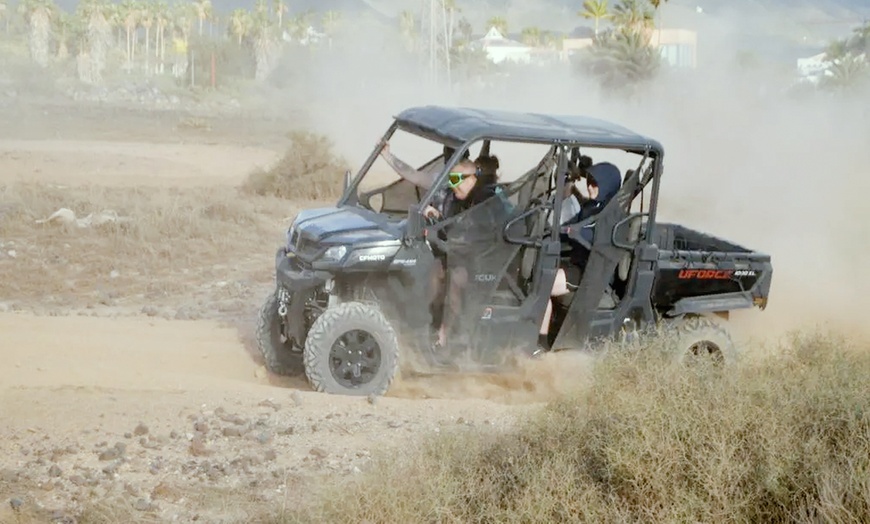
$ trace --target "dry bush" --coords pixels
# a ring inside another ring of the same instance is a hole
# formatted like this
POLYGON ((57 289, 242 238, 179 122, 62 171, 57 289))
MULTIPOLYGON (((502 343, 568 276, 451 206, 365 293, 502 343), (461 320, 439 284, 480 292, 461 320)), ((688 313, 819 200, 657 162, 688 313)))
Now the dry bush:
POLYGON ((325 136, 307 132, 293 132, 289 134, 290 144, 282 158, 268 169, 259 169, 251 173, 242 186, 243 191, 253 194, 291 199, 325 200, 338 198, 342 193, 344 174, 348 168, 346 161, 334 153, 332 141, 325 136))
POLYGON ((599 361, 588 393, 555 402, 505 433, 468 430, 432 439, 398 459, 386 456, 360 477, 326 488, 310 506, 261 519, 265 522, 576 522, 870 522, 870 390, 865 386, 870 368, 870 351, 854 351, 844 341, 830 336, 807 335, 797 337, 783 354, 740 364, 726 372, 712 368, 685 369, 674 366, 662 351, 615 352, 599 361))
POLYGON ((183 295, 189 286, 179 285, 179 278, 193 284, 195 271, 201 271, 203 280, 227 278, 229 268, 243 261, 260 257, 265 272, 271 267, 275 249, 283 239, 284 219, 292 213, 285 202, 276 199, 244 198, 237 189, 229 187, 192 188, 188 189, 145 187, 132 188, 87 186, 67 188, 44 184, 23 183, 0 187, 0 244, 16 251, 15 259, 0 254, 0 295, 10 301, 32 297, 64 296, 63 300, 76 300, 90 290, 108 289, 110 272, 116 271, 121 277, 111 279, 111 286, 123 290, 123 296, 164 285, 183 295), (60 208, 69 208, 80 218, 107 210, 115 211, 125 221, 81 228, 73 224, 35 222, 49 216, 60 208))

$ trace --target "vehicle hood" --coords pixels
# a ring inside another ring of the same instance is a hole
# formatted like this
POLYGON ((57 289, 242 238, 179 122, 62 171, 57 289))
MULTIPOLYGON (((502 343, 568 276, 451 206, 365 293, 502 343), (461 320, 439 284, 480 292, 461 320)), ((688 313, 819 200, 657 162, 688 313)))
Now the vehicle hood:
POLYGON ((315 209, 300 211, 290 229, 291 241, 295 241, 297 237, 303 237, 307 243, 326 243, 330 244, 345 243, 352 243, 364 241, 383 241, 400 239, 402 235, 401 223, 391 222, 384 217, 368 210, 350 206, 315 209))

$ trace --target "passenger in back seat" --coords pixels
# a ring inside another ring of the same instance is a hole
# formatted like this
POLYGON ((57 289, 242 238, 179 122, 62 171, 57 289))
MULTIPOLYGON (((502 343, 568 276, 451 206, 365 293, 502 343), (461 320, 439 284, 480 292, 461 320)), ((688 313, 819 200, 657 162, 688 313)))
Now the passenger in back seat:
MULTIPOLYGON (((586 175, 589 198, 582 201, 580 211, 569 223, 579 223, 599 213, 619 191, 622 178, 618 167, 611 163, 601 162, 588 168, 586 175)), ((550 297, 556 298, 563 297, 576 290, 582 277, 590 252, 586 247, 567 239, 570 249, 570 263, 558 269, 550 297)), ((550 321, 552 317, 552 298, 548 302, 539 332, 538 350, 549 350, 548 338, 550 321)), ((595 221, 582 227, 580 234, 582 238, 592 244, 595 221)))

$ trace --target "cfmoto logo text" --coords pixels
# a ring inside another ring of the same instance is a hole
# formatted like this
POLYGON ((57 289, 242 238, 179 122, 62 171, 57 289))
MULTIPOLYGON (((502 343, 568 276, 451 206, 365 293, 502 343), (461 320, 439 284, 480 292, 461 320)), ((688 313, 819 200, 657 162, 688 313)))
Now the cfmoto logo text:
POLYGON ((377 261, 383 261, 386 259, 386 255, 380 255, 374 254, 376 255, 359 255, 359 258, 358 258, 360 262, 377 261))

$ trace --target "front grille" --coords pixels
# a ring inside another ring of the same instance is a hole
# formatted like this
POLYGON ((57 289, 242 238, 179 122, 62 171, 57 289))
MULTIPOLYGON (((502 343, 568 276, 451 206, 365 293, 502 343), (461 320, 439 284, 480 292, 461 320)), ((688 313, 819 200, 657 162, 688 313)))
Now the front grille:
POLYGON ((296 252, 297 256, 305 260, 312 260, 320 255, 321 248, 317 242, 305 237, 297 232, 294 232, 292 243, 293 249, 296 252))

